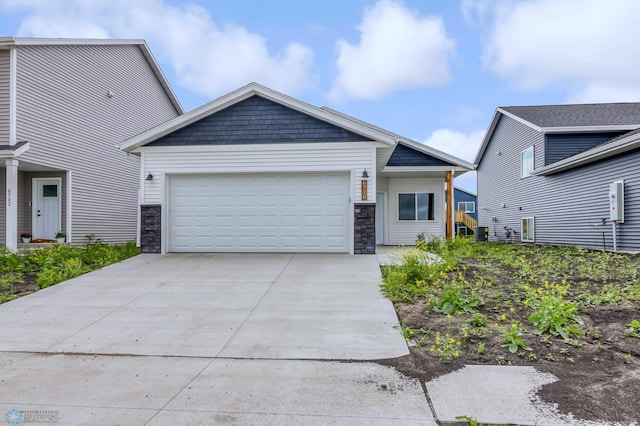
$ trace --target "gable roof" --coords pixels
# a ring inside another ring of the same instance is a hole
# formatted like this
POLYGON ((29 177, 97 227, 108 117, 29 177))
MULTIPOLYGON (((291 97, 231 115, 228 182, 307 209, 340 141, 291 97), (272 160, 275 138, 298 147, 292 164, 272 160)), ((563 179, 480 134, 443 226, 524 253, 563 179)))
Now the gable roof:
POLYGON ((263 97, 257 94, 240 101, 216 113, 204 117, 169 134, 147 144, 146 146, 216 145, 238 145, 284 143, 352 142, 372 141, 372 139, 319 119, 263 97))
POLYGON ((420 143, 393 133, 371 124, 327 108, 319 108, 256 83, 251 83, 227 94, 141 134, 134 137, 120 144, 119 148, 127 152, 131 152, 135 150, 200 120, 256 95, 325 122, 342 128, 349 132, 361 135, 366 139, 379 142, 392 147, 400 142, 416 150, 453 165, 460 172, 470 171, 473 166, 468 162, 420 143))
POLYGON ((585 151, 543 167, 538 169, 533 172, 534 175, 546 176, 561 172, 575 168, 620 155, 633 150, 640 149, 640 128, 624 134, 611 140, 585 151))
POLYGON ((391 155, 386 163, 385 167, 415 167, 426 166, 447 167, 456 166, 453 164, 442 160, 408 146, 401 142, 398 142, 391 155))
POLYGON ((396 143, 401 143, 415 150, 449 163, 468 169, 469 171, 473 169, 473 164, 454 156, 414 140, 382 128, 372 124, 327 107, 322 107, 320 108, 351 121, 367 126, 374 130, 384 133, 392 137, 396 143))
POLYGON ((579 104, 497 107, 490 124, 477 153, 474 163, 474 167, 478 167, 499 120, 503 116, 509 117, 541 133, 570 133, 591 132, 630 131, 640 128, 640 103, 603 103, 599 104, 579 104))
POLYGON ((85 46, 108 45, 137 45, 141 51, 172 104, 179 114, 184 114, 184 111, 178 99, 146 43, 143 39, 94 39, 72 38, 42 38, 20 37, 0 37, 0 49, 8 49, 13 47, 26 46, 51 46, 55 45, 60 46, 77 46, 81 45, 85 46))

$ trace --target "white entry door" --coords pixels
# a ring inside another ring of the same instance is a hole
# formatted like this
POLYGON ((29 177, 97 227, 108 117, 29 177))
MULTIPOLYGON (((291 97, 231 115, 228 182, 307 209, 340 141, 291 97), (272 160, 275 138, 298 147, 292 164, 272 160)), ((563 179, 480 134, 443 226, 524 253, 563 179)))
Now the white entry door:
POLYGON ((54 239, 57 232, 61 231, 61 179, 57 178, 46 179, 44 178, 33 178, 33 199, 32 208, 33 216, 32 220, 33 226, 33 239, 54 239))

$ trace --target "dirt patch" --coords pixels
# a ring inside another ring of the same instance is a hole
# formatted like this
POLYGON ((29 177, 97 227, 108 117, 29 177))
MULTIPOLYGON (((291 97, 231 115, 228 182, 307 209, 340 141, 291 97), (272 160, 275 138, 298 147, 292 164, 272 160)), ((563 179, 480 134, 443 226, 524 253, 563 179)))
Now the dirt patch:
MULTIPOLYGON (((517 297, 510 294, 505 299, 511 299, 511 303, 494 303, 490 300, 477 311, 490 320, 480 327, 468 327, 470 315, 444 315, 429 310, 429 301, 422 298, 410 303, 400 302, 394 303, 400 321, 405 326, 410 345, 410 356, 378 362, 394 367, 404 374, 426 382, 467 365, 505 365, 532 366, 540 371, 551 373, 560 380, 544 386, 539 393, 541 400, 557 405, 560 412, 585 420, 629 423, 640 422, 640 339, 628 335, 625 324, 640 317, 640 301, 626 301, 618 305, 604 305, 579 309, 584 324, 578 326, 585 334, 574 336, 568 341, 559 337, 535 335, 530 325, 521 336, 528 348, 512 353, 507 349, 501 332, 513 322, 528 324, 529 311, 517 297), (460 341, 458 356, 447 363, 441 361, 432 349, 436 331, 442 336, 446 333, 460 341), (501 315, 506 312, 507 318, 501 320, 501 315)), ((494 277, 494 291, 506 293, 512 290, 512 270, 491 270, 494 277)), ((466 274, 477 274, 479 265, 470 260, 464 263, 466 274)), ((582 288, 597 290, 602 283, 582 282, 582 288)))

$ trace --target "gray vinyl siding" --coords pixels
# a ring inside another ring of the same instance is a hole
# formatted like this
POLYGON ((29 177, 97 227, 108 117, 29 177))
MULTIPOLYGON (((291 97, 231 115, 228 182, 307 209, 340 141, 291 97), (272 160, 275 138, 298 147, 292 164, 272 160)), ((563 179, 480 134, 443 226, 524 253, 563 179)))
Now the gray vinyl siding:
POLYGON ((626 132, 610 132, 608 133, 588 133, 566 134, 548 134, 545 138, 545 165, 549 165, 556 162, 579 153, 608 141, 626 132))
MULTIPOLYGON (((532 176, 520 179, 520 151, 535 143, 542 135, 506 117, 501 117, 487 150, 478 168, 478 203, 479 225, 490 227, 490 238, 504 240, 503 226, 507 226, 517 231, 516 242, 521 240, 521 217, 535 217, 535 243, 542 244, 567 245, 598 249, 603 248, 602 235, 604 231, 607 249, 612 249, 612 226, 609 221, 605 227, 599 226, 603 219, 609 219, 608 185, 616 180, 625 179, 625 223, 618 226, 618 249, 630 251, 640 251, 640 152, 635 152, 550 176, 532 176), (503 155, 494 155, 499 150, 503 155), (492 217, 496 218, 495 222, 490 221, 492 217)), ((541 167, 542 151, 535 151, 535 167, 541 167)))
POLYGON ((10 94, 9 90, 10 86, 10 54, 9 50, 0 50, 0 145, 9 145, 9 114, 10 94))
POLYGON ((518 239, 520 235, 520 216, 531 215, 529 210, 519 211, 518 207, 526 205, 527 201, 530 197, 529 192, 536 192, 535 181, 541 179, 535 176, 521 178, 521 152, 528 147, 534 146, 534 163, 536 168, 544 166, 543 150, 544 138, 542 134, 521 123, 506 116, 501 116, 477 169, 478 202, 476 208, 478 212, 478 226, 490 228, 490 240, 504 240, 503 226, 507 226, 518 230, 518 239), (500 207, 505 202, 505 208, 500 207))
MULTIPOLYGON (((135 239, 138 212, 139 158, 122 152, 116 147, 118 143, 177 116, 176 111, 138 46, 134 45, 114 45, 64 46, 20 46, 18 50, 17 85, 17 139, 31 142, 31 149, 20 157, 20 161, 43 165, 63 171, 71 171, 72 207, 71 215, 73 242, 83 242, 86 235, 92 234, 108 242, 120 242, 135 239), (109 90, 114 96, 106 96, 109 90)), ((59 173, 39 173, 40 177, 59 176, 59 173)), ((67 185, 63 181, 63 195, 67 185)), ((63 227, 66 215, 63 210, 63 227)))

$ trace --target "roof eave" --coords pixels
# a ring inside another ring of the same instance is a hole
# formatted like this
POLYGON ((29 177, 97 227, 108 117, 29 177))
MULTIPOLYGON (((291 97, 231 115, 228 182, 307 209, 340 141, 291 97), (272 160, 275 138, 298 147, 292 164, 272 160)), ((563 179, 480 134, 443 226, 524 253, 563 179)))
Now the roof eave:
POLYGON ((113 45, 117 44, 122 45, 134 45, 145 44, 144 39, 109 39, 87 38, 51 38, 29 37, 0 37, 0 45, 30 46, 41 45, 113 45))
POLYGON ((338 126, 343 127, 374 140, 390 146, 395 145, 395 141, 389 134, 381 132, 328 111, 308 104, 255 83, 252 83, 224 95, 148 131, 126 141, 119 145, 120 149, 129 152, 159 138, 177 130, 236 103, 255 95, 259 95, 314 117, 338 126))
POLYGON ((601 132, 628 131, 635 130, 640 128, 640 123, 636 124, 626 125, 606 125, 584 126, 573 126, 551 127, 543 127, 539 129, 543 133, 578 133, 601 132))
POLYGON ((499 108, 495 110, 489 126, 484 136, 475 158, 473 162, 473 169, 477 169, 478 166, 487 148, 489 142, 494 132, 500 117, 504 112, 499 108))
POLYGON ((53 38, 19 37, 0 37, 0 47, 9 48, 13 46, 44 46, 57 45, 61 46, 68 45, 137 45, 140 49, 153 71, 175 109, 180 115, 184 114, 184 110, 176 95, 154 57, 144 39, 102 39, 80 38, 53 38))
POLYGON ((414 172, 433 171, 444 172, 451 171, 455 171, 457 176, 467 172, 471 171, 471 169, 465 167, 459 166, 385 166, 380 172, 387 173, 414 172))
POLYGON ((185 112, 180 102, 161 69, 145 40, 141 40, 139 44, 141 50, 147 61, 151 67, 164 90, 179 115, 183 115, 185 112))
POLYGON ((24 142, 11 147, 8 149, 0 149, 0 158, 17 158, 25 152, 29 150, 30 146, 30 142, 24 142))

